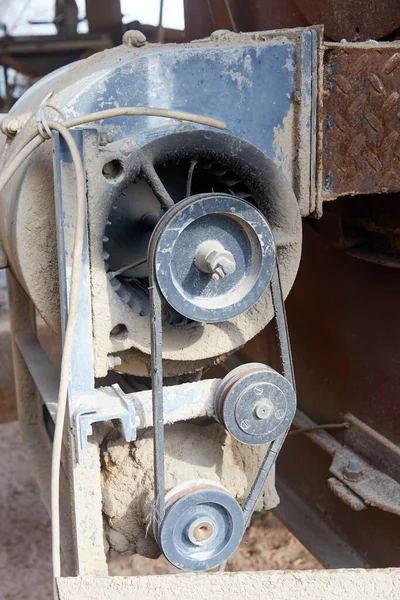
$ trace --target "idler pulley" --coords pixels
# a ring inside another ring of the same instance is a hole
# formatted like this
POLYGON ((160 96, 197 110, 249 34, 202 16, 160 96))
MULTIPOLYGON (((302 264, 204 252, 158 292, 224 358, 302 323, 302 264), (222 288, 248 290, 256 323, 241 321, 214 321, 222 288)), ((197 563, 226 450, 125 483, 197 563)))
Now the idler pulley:
POLYGON ((293 387, 287 379, 271 368, 263 364, 257 363, 250 363, 239 367, 233 370, 223 379, 216 395, 216 415, 220 421, 231 435, 241 442, 248 445, 257 445, 271 442, 276 439, 289 428, 296 410, 296 397, 293 387))

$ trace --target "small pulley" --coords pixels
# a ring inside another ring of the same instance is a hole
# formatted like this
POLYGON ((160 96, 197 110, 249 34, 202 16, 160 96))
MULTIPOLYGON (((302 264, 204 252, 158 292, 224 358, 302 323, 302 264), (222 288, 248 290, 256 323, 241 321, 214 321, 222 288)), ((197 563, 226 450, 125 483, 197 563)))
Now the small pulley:
POLYGON ((155 254, 155 274, 160 291, 168 303, 179 313, 195 321, 212 323, 225 321, 245 312, 258 301, 267 288, 275 268, 276 252, 273 234, 264 216, 251 204, 234 196, 222 194, 204 194, 187 198, 177 204, 167 212, 158 224, 154 234, 155 254))
POLYGON ((296 410, 296 395, 290 382, 280 374, 268 366, 258 363, 250 363, 239 367, 233 370, 223 379, 217 392, 215 401, 217 418, 230 434, 239 441, 248 445, 258 445, 274 441, 289 428, 296 410))
POLYGON ((165 501, 165 515, 160 525, 156 519, 153 523, 154 533, 162 551, 170 563, 182 570, 203 571, 214 568, 229 558, 239 545, 244 531, 244 521, 242 509, 236 501, 222 485, 212 480, 190 480, 175 487, 166 494, 165 501))

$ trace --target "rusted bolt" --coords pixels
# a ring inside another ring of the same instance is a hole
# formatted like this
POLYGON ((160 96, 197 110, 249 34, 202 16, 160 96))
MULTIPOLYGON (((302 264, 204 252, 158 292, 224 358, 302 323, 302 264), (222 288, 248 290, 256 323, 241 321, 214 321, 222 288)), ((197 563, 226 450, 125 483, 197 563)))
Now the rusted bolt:
POLYGON ((343 476, 348 480, 354 482, 358 481, 363 477, 363 472, 359 460, 355 458, 351 458, 348 463, 346 467, 344 467, 343 472, 343 476))
POLYGON ((123 45, 129 47, 140 47, 145 45, 147 41, 146 37, 141 31, 135 30, 129 30, 124 33, 122 40, 123 45))

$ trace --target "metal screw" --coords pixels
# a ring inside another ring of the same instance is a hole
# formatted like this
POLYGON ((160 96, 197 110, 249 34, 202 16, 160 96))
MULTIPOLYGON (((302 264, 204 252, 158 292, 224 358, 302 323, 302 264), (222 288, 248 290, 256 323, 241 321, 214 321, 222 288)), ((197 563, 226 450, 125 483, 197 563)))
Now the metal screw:
POLYGON ((363 476, 363 472, 359 460, 356 458, 351 458, 348 463, 346 467, 344 467, 343 471, 343 475, 347 480, 355 482, 360 480, 363 476))

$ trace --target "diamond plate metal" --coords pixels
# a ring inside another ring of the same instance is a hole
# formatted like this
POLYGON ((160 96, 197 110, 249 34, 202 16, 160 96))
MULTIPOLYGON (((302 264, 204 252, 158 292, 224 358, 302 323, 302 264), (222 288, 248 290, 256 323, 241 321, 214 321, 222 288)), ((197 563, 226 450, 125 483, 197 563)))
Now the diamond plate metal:
POLYGON ((322 132, 322 163, 321 200, 333 199, 341 195, 400 191, 400 45, 396 43, 368 44, 330 44, 326 46, 324 57, 322 132))

